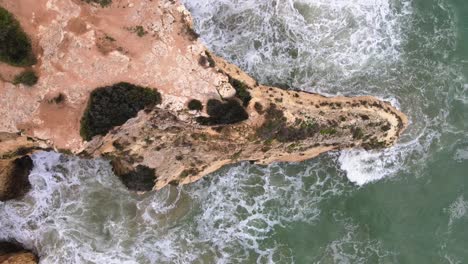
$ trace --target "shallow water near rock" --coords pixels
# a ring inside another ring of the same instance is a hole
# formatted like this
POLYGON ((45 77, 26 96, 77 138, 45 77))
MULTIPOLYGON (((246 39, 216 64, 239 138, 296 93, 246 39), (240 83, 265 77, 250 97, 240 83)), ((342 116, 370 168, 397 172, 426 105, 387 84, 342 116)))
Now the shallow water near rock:
POLYGON ((278 0, 274 1, 230 0, 188 0, 184 3, 191 12, 202 41, 217 54, 240 66, 263 83, 334 95, 374 95, 390 101, 410 117, 410 126, 396 146, 379 152, 356 150, 329 153, 307 162, 274 164, 264 167, 243 163, 225 168, 189 186, 167 187, 160 191, 139 195, 128 192, 113 174, 109 164, 102 160, 84 160, 48 152, 33 155, 35 167, 30 176, 32 190, 21 201, 0 202, 0 239, 15 239, 38 252, 42 263, 381 263, 464 263, 468 256, 468 190, 468 135, 468 6, 463 0, 363 0, 353 1, 331 0, 278 0))

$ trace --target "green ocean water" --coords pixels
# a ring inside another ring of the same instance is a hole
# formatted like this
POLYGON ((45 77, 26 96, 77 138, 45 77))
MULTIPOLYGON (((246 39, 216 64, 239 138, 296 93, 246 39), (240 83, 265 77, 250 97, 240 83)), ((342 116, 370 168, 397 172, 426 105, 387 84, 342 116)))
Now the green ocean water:
POLYGON ((204 0, 187 0, 183 2, 193 14, 196 29, 207 46, 216 53, 239 65, 263 83, 328 94, 373 95, 391 102, 407 114, 410 120, 409 127, 396 146, 380 152, 350 151, 329 153, 309 161, 298 163, 277 163, 265 167, 243 163, 227 167, 189 186, 167 188, 140 196, 129 193, 112 173, 109 164, 102 160, 89 161, 45 152, 34 155, 35 168, 30 177, 34 189, 22 200, 0 203, 0 239, 15 239, 38 252, 42 263, 400 263, 468 263, 468 2, 461 0, 204 0))

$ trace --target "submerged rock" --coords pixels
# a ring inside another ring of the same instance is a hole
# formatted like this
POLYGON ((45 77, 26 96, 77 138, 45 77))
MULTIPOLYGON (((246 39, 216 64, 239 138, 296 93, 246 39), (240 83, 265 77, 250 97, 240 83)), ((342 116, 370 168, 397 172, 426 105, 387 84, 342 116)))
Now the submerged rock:
POLYGON ((0 242, 0 264, 34 264, 38 263, 38 257, 32 253, 26 250, 22 247, 16 243, 6 242, 0 242))

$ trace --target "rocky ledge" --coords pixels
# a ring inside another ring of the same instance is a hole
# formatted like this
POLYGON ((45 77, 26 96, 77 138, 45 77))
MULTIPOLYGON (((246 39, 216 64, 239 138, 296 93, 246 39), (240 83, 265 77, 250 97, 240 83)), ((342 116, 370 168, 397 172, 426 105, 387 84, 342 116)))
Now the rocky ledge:
POLYGON ((33 167, 33 163, 29 155, 31 152, 38 150, 44 150, 47 148, 47 144, 41 142, 36 140, 15 134, 4 133, 0 132, 0 201, 5 201, 7 200, 20 198, 31 188, 28 177, 33 167))
POLYGON ((85 157, 105 157, 110 159, 116 173, 127 187, 133 190, 144 191, 161 188, 168 184, 184 184, 192 182, 228 164, 245 160, 260 164, 282 161, 299 161, 309 159, 327 151, 359 147, 367 149, 383 148, 394 144, 408 124, 406 116, 388 103, 372 97, 327 97, 298 91, 284 90, 259 84, 242 70, 209 52, 193 30, 190 14, 177 0, 123 0, 117 1, 39 0, 32 2, 24 0, 0 0, 0 6, 14 18, 22 28, 12 33, 28 36, 22 46, 28 49, 24 58, 15 63, 5 59, 0 64, 0 130, 12 135, 19 133, 23 136, 15 139, 14 151, 3 157, 1 165, 9 175, 18 173, 13 164, 24 164, 23 172, 30 170, 28 160, 18 155, 25 149, 33 150, 47 148, 79 154, 85 157), (33 142, 41 147, 25 148, 33 142))
POLYGON ((15 243, 5 242, 0 242, 0 264, 34 264, 38 263, 38 258, 32 253, 26 250, 19 245, 15 243))

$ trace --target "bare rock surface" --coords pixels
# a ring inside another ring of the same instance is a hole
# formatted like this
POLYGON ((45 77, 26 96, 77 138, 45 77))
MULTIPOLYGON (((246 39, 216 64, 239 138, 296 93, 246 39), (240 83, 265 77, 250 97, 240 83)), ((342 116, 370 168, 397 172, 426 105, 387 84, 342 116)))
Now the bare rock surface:
POLYGON ((0 264, 34 264, 38 263, 38 260, 36 256, 32 253, 24 249, 20 246, 14 243, 6 242, 0 242, 0 264))

